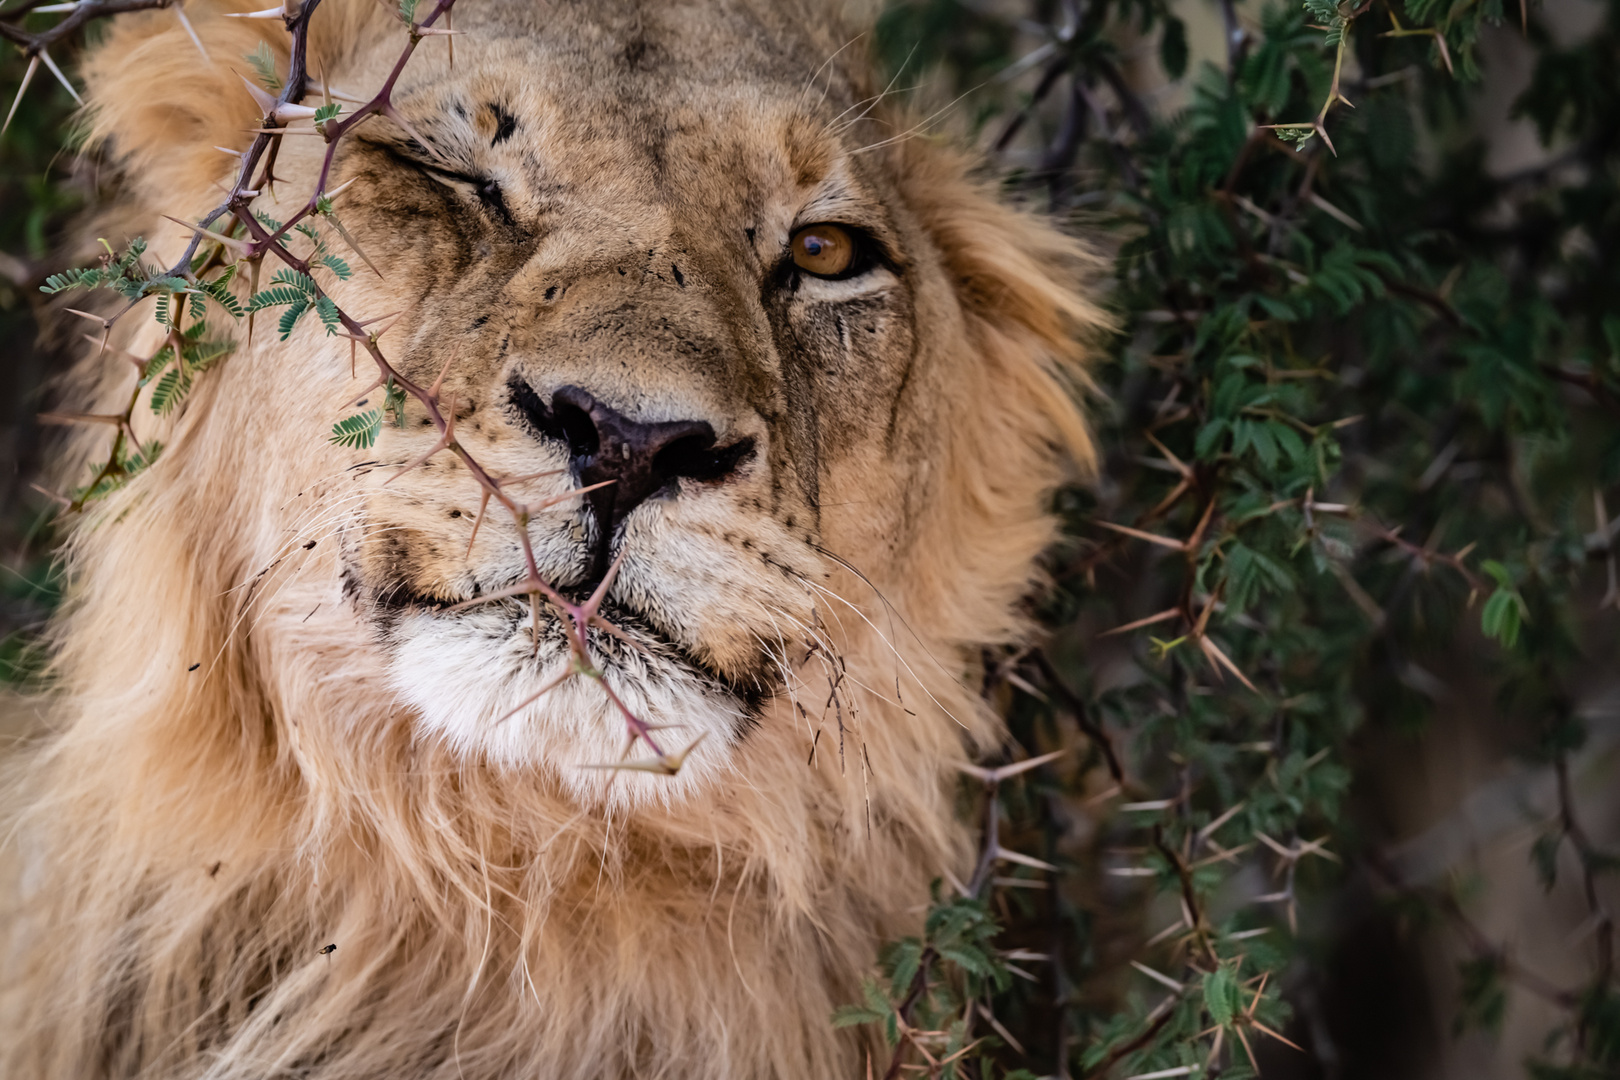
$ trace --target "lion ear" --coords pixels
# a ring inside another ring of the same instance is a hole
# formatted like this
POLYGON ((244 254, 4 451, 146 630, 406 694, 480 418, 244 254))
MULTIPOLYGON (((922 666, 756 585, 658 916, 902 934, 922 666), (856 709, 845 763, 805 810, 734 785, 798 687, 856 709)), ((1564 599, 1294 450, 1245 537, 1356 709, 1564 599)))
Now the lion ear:
POLYGON ((214 147, 246 148, 261 115, 241 77, 256 77, 248 57, 267 44, 279 70, 286 73, 286 35, 280 21, 248 20, 222 17, 238 5, 191 3, 186 10, 203 48, 198 48, 179 19, 165 11, 112 20, 106 37, 88 54, 82 68, 88 91, 87 143, 104 148, 122 170, 121 184, 143 203, 179 215, 192 210, 186 200, 215 193, 210 185, 226 176, 229 160, 214 147))
MULTIPOLYGON (((229 173, 229 160, 215 148, 246 149, 262 115, 243 79, 266 85, 252 58, 267 49, 279 76, 286 77, 289 38, 280 19, 242 19, 228 16, 264 8, 268 0, 193 0, 185 6, 195 43, 185 23, 167 10, 112 19, 106 37, 88 53, 81 69, 87 88, 87 144, 105 148, 122 170, 121 184, 146 206, 182 216, 191 209, 184 200, 208 200, 217 194, 212 185, 229 173)), ((339 0, 326 4, 312 27, 310 74, 331 70, 370 25, 387 19, 375 3, 339 0)))
POLYGON ((911 190, 909 202, 934 240, 954 284, 972 338, 998 386, 1014 392, 1032 416, 1047 420, 1051 435, 1067 449, 1082 472, 1091 473, 1097 461, 1094 443, 1080 407, 1080 398, 1093 388, 1085 364, 1094 345, 1113 328, 1111 317, 1085 294, 1101 279, 1105 261, 1082 242, 1063 233, 1048 219, 1003 205, 989 186, 969 179, 968 163, 958 155, 920 140, 910 140, 903 174, 911 190))

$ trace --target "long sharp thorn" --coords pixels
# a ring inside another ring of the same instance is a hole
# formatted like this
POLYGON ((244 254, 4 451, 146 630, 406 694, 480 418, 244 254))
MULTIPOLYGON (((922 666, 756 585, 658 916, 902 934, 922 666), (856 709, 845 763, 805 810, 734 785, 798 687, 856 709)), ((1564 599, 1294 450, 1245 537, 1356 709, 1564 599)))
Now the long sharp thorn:
POLYGON ((89 334, 82 334, 83 338, 92 344, 96 344, 103 354, 109 350, 119 354, 133 363, 138 367, 143 367, 150 362, 151 357, 143 357, 116 346, 111 346, 106 337, 99 338, 89 334))
POLYGON ((534 593, 534 586, 526 581, 474 597, 442 609, 446 614, 468 609, 475 606, 517 596, 528 595, 534 593))
POLYGON ((588 619, 596 614, 598 607, 607 594, 616 578, 624 560, 628 553, 628 548, 622 548, 608 569, 602 580, 582 607, 588 619))
POLYGON ((359 177, 355 177, 336 188, 326 192, 325 196, 328 202, 332 202, 350 187, 358 181, 359 177))
MULTIPOLYGON (((607 633, 614 638, 648 656, 654 655, 646 646, 627 635, 618 628, 599 615, 592 615, 588 621, 588 625, 607 633)), ((647 725, 650 731, 657 729, 659 725, 647 725)))
POLYGON ((38 68, 40 61, 39 55, 35 54, 30 60, 3 125, 0 125, 0 135, 4 134, 9 127, 17 111, 18 107, 38 68))
POLYGON ((459 353, 454 351, 447 359, 438 376, 427 392, 430 400, 437 401, 445 378, 451 366, 459 353))
POLYGON ((611 479, 584 487, 572 489, 546 499, 537 504, 529 507, 531 513, 540 511, 579 495, 587 493, 617 482, 616 480, 611 479))
POLYGON ((438 148, 421 136, 396 108, 390 104, 384 107, 384 114, 401 128, 412 138, 440 162, 444 164, 451 164, 438 148))
POLYGON ((579 765, 582 769, 640 771, 669 776, 676 775, 688 756, 707 736, 708 732, 703 732, 682 750, 674 754, 662 756, 648 760, 607 764, 592 763, 579 765))
MULTIPOLYGON (((451 70, 453 70, 454 64, 454 36, 447 37, 448 55, 448 63, 451 70)), ((445 11, 445 21, 447 30, 454 35, 453 26, 453 9, 448 7, 445 11)), ((1527 1, 1521 0, 1521 5, 1527 1)))
POLYGON ((71 500, 36 483, 30 482, 29 487, 66 508, 71 508, 73 504, 71 500))
POLYGON ((68 79, 44 49, 41 49, 38 55, 47 67, 74 99, 76 103, 82 107, 85 103, 68 79))
POLYGON ((219 243, 229 249, 244 255, 249 253, 252 249, 250 244, 172 216, 164 214, 167 219, 183 226, 197 234, 219 243))
POLYGON ((364 327, 369 326, 387 319, 391 319, 403 313, 404 309, 358 322, 359 326, 364 327))
POLYGON ((227 13, 225 17, 259 20, 278 19, 283 17, 281 6, 251 12, 243 13, 227 13))
POLYGON ((206 62, 212 65, 211 58, 196 32, 189 19, 184 12, 183 7, 177 4, 173 9, 180 23, 195 46, 206 62))
POLYGON ((545 684, 542 688, 496 720, 495 724, 498 726, 576 674, 573 668, 569 667, 556 677, 545 684))
POLYGON ((104 329, 110 327, 111 323, 102 317, 79 309, 69 308, 64 308, 63 310, 75 315, 100 324, 104 329))
POLYGON ((385 276, 370 259, 334 214, 327 218, 347 244, 372 271, 381 279, 385 276))
POLYGON ((487 488, 483 490, 479 510, 475 518, 469 539, 465 558, 470 559, 474 543, 489 503, 492 494, 487 488))
POLYGON ((236 72, 258 107, 262 116, 269 117, 273 112, 276 106, 276 102, 274 98, 245 76, 236 72))
POLYGON ((37 418, 41 423, 63 425, 77 423, 100 423, 122 428, 126 422, 122 415, 61 412, 45 412, 37 414, 37 418))
MULTIPOLYGON (((250 297, 258 292, 258 287, 263 258, 251 260, 250 265, 249 292, 250 297)), ((254 313, 250 310, 248 314, 247 333, 247 344, 251 347, 253 338, 254 318, 254 313)))
POLYGON ((452 410, 447 417, 446 428, 434 445, 426 452, 401 469, 384 482, 383 486, 387 486, 395 480, 425 463, 432 457, 447 448, 454 442, 453 425, 453 400, 451 404, 452 410))

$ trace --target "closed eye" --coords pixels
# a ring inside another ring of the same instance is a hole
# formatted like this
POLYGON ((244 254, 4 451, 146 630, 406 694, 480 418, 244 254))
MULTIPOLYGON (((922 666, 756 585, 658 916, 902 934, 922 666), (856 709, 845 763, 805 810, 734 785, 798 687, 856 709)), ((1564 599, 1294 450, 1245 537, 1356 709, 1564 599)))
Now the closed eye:
POLYGON ((499 218, 504 224, 513 225, 515 221, 507 205, 498 181, 489 175, 455 170, 412 150, 420 150, 414 141, 405 146, 390 142, 364 140, 400 164, 454 189, 475 197, 484 208, 499 218))
POLYGON ((507 206, 500 186, 494 178, 487 175, 455 172, 425 163, 416 163, 417 168, 434 179, 449 186, 468 189, 488 211, 496 215, 507 225, 514 224, 514 220, 507 206))

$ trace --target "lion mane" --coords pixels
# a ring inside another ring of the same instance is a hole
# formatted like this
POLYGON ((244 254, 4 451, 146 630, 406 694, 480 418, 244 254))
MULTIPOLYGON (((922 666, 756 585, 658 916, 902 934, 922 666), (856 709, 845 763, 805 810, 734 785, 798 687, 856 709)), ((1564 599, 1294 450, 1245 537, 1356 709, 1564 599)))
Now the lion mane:
MULTIPOLYGON (((639 647, 595 641, 621 695, 670 730, 694 726, 708 736, 677 778, 583 768, 622 752, 623 731, 584 686, 494 720, 531 693, 557 654, 516 601, 458 613, 449 605, 513 581, 514 524, 490 518, 472 539, 478 488, 448 454, 387 482, 434 440, 414 412, 363 452, 326 437, 368 379, 312 318, 284 342, 262 321, 172 415, 137 411, 139 435, 165 443, 158 462, 87 511, 64 546, 68 598, 54 625, 43 731, 6 764, 0 1071, 20 1078, 819 1077, 859 1075, 871 1046, 830 1022, 890 936, 916 931, 930 882, 972 862, 971 831, 954 813, 955 763, 996 746, 1000 727, 979 693, 984 650, 1028 639, 1039 557, 1056 537, 1049 496, 1092 452, 1077 404, 1083 343, 1106 319, 1082 293, 1097 260, 1041 218, 1003 206, 964 157, 927 136, 873 84, 856 34, 815 1, 463 0, 453 67, 440 40, 422 46, 399 86, 413 134, 371 120, 338 159, 344 221, 386 277, 363 271, 332 288, 356 311, 407 311, 385 343, 424 384, 444 369, 467 441, 507 475, 552 471, 539 496, 574 486, 563 406, 651 425, 702 420, 732 455, 718 480, 689 467, 615 524, 575 499, 533 528, 541 561, 559 583, 585 582, 593 544, 627 550, 614 616, 639 647), (841 221, 875 252, 855 277, 800 275, 781 261, 794 228, 841 221)), ((187 236, 163 217, 206 210, 257 113, 233 62, 266 41, 286 65, 281 25, 225 18, 235 0, 188 4, 207 62, 166 11, 123 19, 86 59, 93 139, 120 176, 119 217, 171 259, 187 236)), ((368 0, 326 0, 315 19, 311 69, 342 90, 370 92, 399 51, 399 23, 368 0)), ((65 386, 71 408, 101 412, 130 393, 130 367, 88 354, 65 386)), ((321 140, 286 138, 269 212, 307 197, 321 140)), ((60 476, 75 483, 106 442, 103 428, 63 448, 60 476)), ((140 354, 158 342, 139 314, 119 323, 113 342, 140 354)))

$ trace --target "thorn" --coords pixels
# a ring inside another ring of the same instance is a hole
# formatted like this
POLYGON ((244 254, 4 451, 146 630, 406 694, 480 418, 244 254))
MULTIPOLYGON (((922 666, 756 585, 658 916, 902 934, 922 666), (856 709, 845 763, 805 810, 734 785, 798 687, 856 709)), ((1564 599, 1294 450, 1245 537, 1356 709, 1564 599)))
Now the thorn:
POLYGON ((100 324, 105 329, 110 328, 111 321, 85 311, 66 307, 62 310, 100 324))
MULTIPOLYGON (((401 309, 394 312, 362 321, 358 322, 357 325, 363 328, 388 319, 392 319, 404 313, 405 309, 401 309)), ((377 332, 378 337, 392 326, 377 332)))
POLYGON ((428 396, 430 400, 436 403, 439 399, 441 388, 449 369, 459 354, 459 350, 452 352, 435 381, 428 390, 428 396))
POLYGON ((587 493, 618 481, 611 479, 583 487, 571 489, 546 499, 537 504, 523 507, 527 512, 532 513, 547 509, 552 506, 567 500, 575 496, 587 493))
POLYGON ((386 486, 424 463, 437 453, 451 446, 454 442, 455 401, 453 397, 448 400, 448 407, 443 413, 445 426, 439 438, 430 449, 389 478, 382 486, 386 486))
POLYGON ((537 591, 532 581, 526 581, 462 601, 442 610, 447 614, 452 613, 486 603, 522 595, 531 595, 537 591))
POLYGON ((457 31, 452 29, 442 28, 420 27, 414 29, 415 34, 420 37, 437 36, 453 37, 462 35, 466 31, 457 31))
POLYGON ((116 346, 111 346, 105 337, 99 338, 89 334, 82 334, 83 338, 93 344, 97 345, 101 353, 110 350, 120 354, 132 362, 139 368, 144 368, 150 361, 151 357, 143 357, 116 346))
MULTIPOLYGON (((237 72, 237 73, 258 107, 262 116, 268 117, 272 115, 276 107, 276 100, 251 80, 237 72)), ((279 10, 273 9, 276 13, 279 17, 279 10)))
POLYGON ((244 152, 231 149, 215 145, 214 149, 230 155, 239 160, 244 157, 244 152))
POLYGON ((66 508, 71 509, 73 505, 72 501, 57 493, 53 492, 34 482, 30 482, 29 487, 66 508))
POLYGON ((510 710, 495 721, 495 726, 498 726, 576 674, 576 670, 571 665, 556 677, 545 684, 542 688, 510 710))
POLYGON ((669 776, 676 775, 689 755, 707 736, 708 732, 703 732, 684 748, 676 753, 642 761, 610 764, 581 764, 579 768, 598 770, 619 770, 642 771, 669 776))
POLYGON ((162 216, 189 229, 195 233, 214 241, 242 255, 248 255, 253 249, 251 244, 202 227, 164 213, 162 216))
POLYGON ((447 165, 452 164, 434 145, 422 137, 392 104, 384 105, 383 113, 440 162, 447 165))
POLYGON ((310 80, 307 85, 312 89, 318 89, 323 95, 353 104, 362 105, 367 103, 365 100, 354 96, 331 86, 325 82, 324 75, 320 81, 310 80))
POLYGON ((1107 636, 1122 633, 1152 625, 1174 617, 1180 614, 1180 608, 1172 608, 1104 632, 1098 636, 1107 636))
MULTIPOLYGON (((262 258, 250 260, 249 287, 249 297, 258 292, 262 262, 262 258)), ((247 344, 251 348, 253 337, 254 313, 250 311, 248 315, 247 332, 247 344)))
POLYGON ((71 83, 44 49, 37 54, 47 67, 74 99, 76 103, 82 107, 85 103, 71 83))
POLYGON ((1261 693, 1249 679, 1225 654, 1209 637, 1201 635, 1197 638, 1199 646, 1214 663, 1224 667, 1240 680, 1246 687, 1256 694, 1261 693))
MULTIPOLYGON (((454 41, 453 37, 448 37, 447 42, 449 67, 453 72, 454 64, 454 41)), ((446 8, 444 13, 445 17, 446 29, 453 31, 453 8, 446 8)), ((1521 0, 1521 5, 1527 1, 1521 0)))
POLYGON ((39 56, 35 55, 31 59, 19 86, 19 88, 4 122, 0 127, 0 136, 8 129, 15 115, 19 105, 39 65, 39 56))
POLYGON ((1017 852, 1011 851, 998 845, 993 851, 992 858, 1002 859, 1033 868, 1053 872, 1057 872, 1059 868, 1052 864, 1017 852))
POLYGON ((325 192, 325 197, 329 203, 335 201, 341 194, 358 181, 359 177, 357 176, 348 181, 336 188, 329 191, 325 192))
POLYGON ((278 19, 283 17, 281 6, 244 13, 226 13, 225 17, 259 20, 278 19))
POLYGON ((1093 524, 1136 538, 1145 540, 1178 551, 1186 551, 1188 546, 1186 542, 1137 529, 1105 521, 1097 520, 1093 524))
POLYGON ((469 538, 465 559, 470 559, 474 542, 486 512, 491 497, 491 493, 487 488, 482 490, 482 496, 479 510, 475 518, 471 534, 469 538))
POLYGON ((123 427, 125 420, 122 415, 77 413, 71 412, 44 412, 37 414, 37 420, 44 424, 63 425, 78 423, 98 423, 107 424, 117 427, 123 427))
POLYGON ((312 118, 318 111, 313 107, 300 104, 284 103, 275 107, 272 114, 274 118, 284 123, 288 123, 296 120, 312 118))
POLYGON ((335 215, 328 215, 328 220, 348 245, 356 254, 380 279, 384 277, 382 273, 366 254, 335 215))
POLYGON ((183 7, 177 4, 173 9, 182 26, 193 43, 206 62, 212 66, 211 58, 196 32, 189 19, 183 11, 183 7))
POLYGON ((613 584, 628 553, 628 547, 622 547, 620 552, 609 567, 602 580, 586 602, 580 608, 587 622, 597 614, 597 610, 613 584))
POLYGON ((954 766, 960 771, 983 781, 988 784, 993 784, 1034 769, 1067 753, 1065 748, 1019 762, 990 769, 966 763, 958 763, 954 766))

